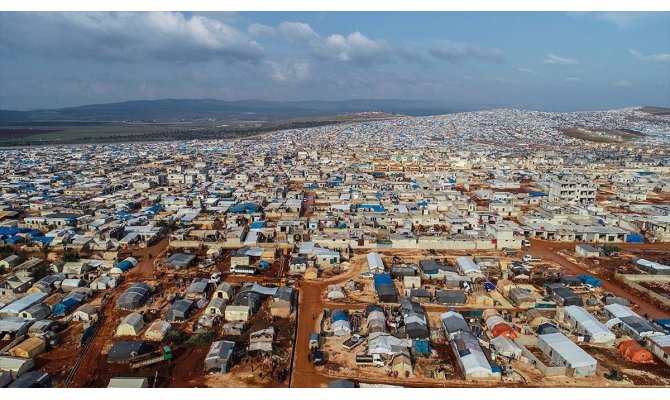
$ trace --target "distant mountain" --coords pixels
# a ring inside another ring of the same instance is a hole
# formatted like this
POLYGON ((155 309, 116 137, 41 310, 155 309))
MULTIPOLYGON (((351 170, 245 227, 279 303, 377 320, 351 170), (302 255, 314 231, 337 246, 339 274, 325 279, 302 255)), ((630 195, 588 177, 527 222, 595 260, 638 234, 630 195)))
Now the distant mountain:
POLYGON ((444 114, 468 110, 451 106, 445 102, 422 100, 355 100, 333 101, 296 101, 284 102, 253 100, 229 101, 210 99, 163 99, 161 100, 143 100, 104 104, 96 104, 56 109, 41 109, 29 111, 0 110, 0 125, 13 125, 25 123, 56 122, 67 122, 84 123, 89 122, 150 121, 168 122, 209 118, 226 121, 274 120, 301 117, 331 115, 335 114, 378 111, 416 116, 444 114))

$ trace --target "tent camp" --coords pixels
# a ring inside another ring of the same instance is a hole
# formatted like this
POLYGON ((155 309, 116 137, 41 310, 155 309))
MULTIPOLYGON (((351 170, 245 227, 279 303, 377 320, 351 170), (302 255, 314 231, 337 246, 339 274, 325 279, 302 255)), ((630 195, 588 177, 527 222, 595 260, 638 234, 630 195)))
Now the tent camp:
POLYGON ((195 303, 189 300, 181 299, 174 302, 166 312, 165 315, 166 320, 170 322, 183 321, 187 319, 195 307, 195 303))
POLYGON ((116 332, 116 336, 137 336, 143 327, 144 325, 144 320, 141 314, 137 313, 131 313, 125 317, 117 328, 116 332))
POLYGON ((615 334, 610 331, 605 325, 600 322, 591 314, 583 308, 578 306, 569 306, 564 308, 564 321, 574 328, 575 328, 578 333, 589 337, 591 342, 596 343, 608 343, 613 342, 616 338, 615 334))
POLYGON ((207 355, 205 358, 205 369, 209 372, 216 372, 227 373, 232 364, 234 353, 235 343, 230 341, 217 341, 213 342, 207 355))
POLYGON ((12 348, 8 352, 10 356, 16 357, 33 359, 36 356, 44 352, 46 348, 46 342, 38 337, 30 337, 12 348))
POLYGON ((572 370, 572 375, 576 377, 581 376, 590 376, 596 374, 597 361, 577 345, 560 332, 544 334, 538 335, 538 346, 547 356, 551 358, 553 364, 557 366, 565 366, 572 370))
POLYGON ((348 316, 343 310, 338 310, 333 313, 331 317, 332 321, 332 329, 335 336, 345 336, 351 334, 351 327, 348 316))
POLYGON ((143 282, 139 282, 130 286, 126 290, 116 301, 117 308, 128 310, 134 310, 144 305, 150 296, 154 289, 151 285, 143 282))
POLYGON ((452 338, 458 333, 463 332, 472 333, 469 326, 462 315, 459 313, 454 311, 450 311, 441 314, 440 319, 443 327, 447 335, 452 338))
POLYGON ((637 342, 631 339, 620 342, 618 346, 619 351, 632 361, 636 363, 654 363, 654 358, 651 352, 644 348, 637 342))
POLYGON ((459 364, 466 380, 489 379, 500 379, 500 372, 496 371, 492 368, 477 339, 471 334, 467 332, 459 332, 453 335, 451 342, 454 352, 458 357, 459 364))
POLYGON ((522 353, 522 349, 512 340, 504 336, 498 336, 493 338, 490 342, 498 353, 506 357, 514 359, 520 359, 522 353))
POLYGON ((134 389, 141 388, 149 388, 148 378, 144 377, 117 377, 111 378, 107 388, 130 388, 134 389))
POLYGON ((10 372, 13 377, 18 377, 32 369, 34 365, 33 360, 29 358, 15 357, 3 355, 0 355, 0 371, 5 372, 10 372))
POLYGON ((207 307, 207 313, 214 315, 223 316, 224 316, 227 300, 219 297, 214 297, 211 301, 207 307))
POLYGON ((146 331, 144 336, 147 340, 154 341, 162 341, 170 330, 171 326, 167 321, 161 320, 155 320, 149 327, 146 331))
POLYGON ((384 265, 381 256, 377 253, 368 253, 367 256, 367 262, 370 273, 376 274, 384 272, 384 265))

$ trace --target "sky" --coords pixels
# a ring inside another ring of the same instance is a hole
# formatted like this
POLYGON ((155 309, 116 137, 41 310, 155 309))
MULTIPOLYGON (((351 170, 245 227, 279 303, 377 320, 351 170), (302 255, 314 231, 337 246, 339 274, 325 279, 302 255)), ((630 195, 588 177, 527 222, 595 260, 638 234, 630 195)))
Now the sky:
POLYGON ((0 109, 22 110, 65 107, 97 103, 168 98, 211 98, 225 100, 261 99, 277 101, 371 99, 437 100, 461 108, 509 107, 553 111, 591 110, 650 105, 670 107, 670 13, 614 12, 581 13, 559 12, 225 12, 204 13, 152 12, 139 13, 69 12, 1 12, 0 17, 0 109))

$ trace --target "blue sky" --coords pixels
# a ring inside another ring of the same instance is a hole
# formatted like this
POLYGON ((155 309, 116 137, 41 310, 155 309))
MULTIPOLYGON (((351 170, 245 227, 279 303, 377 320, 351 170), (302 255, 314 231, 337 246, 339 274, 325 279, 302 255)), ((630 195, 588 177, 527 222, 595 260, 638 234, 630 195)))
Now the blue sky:
POLYGON ((0 109, 50 108, 136 99, 178 98, 256 99, 273 100, 414 99, 442 100, 457 107, 516 107, 547 110, 603 109, 641 105, 670 106, 670 13, 431 12, 358 12, 144 13, 16 13, 0 12, 0 109))

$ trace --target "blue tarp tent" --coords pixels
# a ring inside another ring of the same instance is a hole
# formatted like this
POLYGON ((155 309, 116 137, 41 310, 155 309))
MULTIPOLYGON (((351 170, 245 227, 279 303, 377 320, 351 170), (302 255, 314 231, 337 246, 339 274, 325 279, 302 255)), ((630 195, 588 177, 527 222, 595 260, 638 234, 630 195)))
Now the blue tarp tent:
POLYGON ((600 287, 601 285, 601 280, 592 276, 588 275, 579 275, 577 276, 584 284, 588 284, 594 287, 600 287))
POLYGON ((255 213, 258 209, 258 208, 255 204, 251 203, 239 203, 230 208, 230 212, 235 213, 255 213))
POLYGON ((426 340, 416 339, 418 340, 414 340, 414 350, 415 354, 420 355, 424 355, 428 356, 431 354, 430 345, 428 341, 426 340))
POLYGON ((265 221, 255 221, 257 222, 253 222, 250 226, 250 229, 260 229, 264 227, 265 225, 265 221))
POLYGON ((626 238, 626 242, 631 243, 644 243, 644 238, 642 235, 638 234, 628 234, 626 238))
POLYGON ((23 241, 25 239, 21 236, 17 236, 19 235, 15 236, 5 239, 5 242, 9 244, 15 244, 23 241))
POLYGON ((133 264, 129 261, 127 260, 125 260, 118 263, 116 267, 120 269, 121 271, 125 272, 133 268, 133 264))
POLYGON ((74 299, 68 299, 54 305, 53 310, 53 315, 58 317, 67 315, 73 309, 78 306, 78 302, 74 299))
POLYGON ((348 321, 348 317, 346 313, 345 312, 341 310, 336 310, 338 311, 334 311, 332 315, 332 320, 333 322, 340 321, 348 321))
POLYGON ((387 274, 376 274, 374 277, 374 285, 376 289, 380 286, 391 286, 393 285, 391 276, 387 274))
POLYGON ((654 319, 652 322, 660 327, 667 333, 670 333, 670 319, 654 319))

